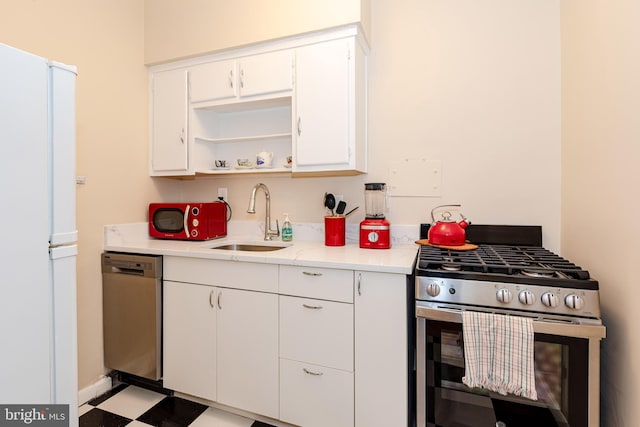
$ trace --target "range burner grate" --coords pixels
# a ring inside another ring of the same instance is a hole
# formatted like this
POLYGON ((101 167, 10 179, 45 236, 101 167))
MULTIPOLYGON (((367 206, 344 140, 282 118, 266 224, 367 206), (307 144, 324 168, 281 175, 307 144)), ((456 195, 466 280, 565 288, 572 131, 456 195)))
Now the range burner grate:
POLYGON ((466 273, 489 274, 527 277, 534 280, 540 278, 547 280, 561 279, 568 280, 589 280, 590 276, 588 271, 541 247, 480 244, 476 250, 464 251, 437 248, 432 246, 421 246, 418 262, 418 270, 441 271, 443 275, 466 273))

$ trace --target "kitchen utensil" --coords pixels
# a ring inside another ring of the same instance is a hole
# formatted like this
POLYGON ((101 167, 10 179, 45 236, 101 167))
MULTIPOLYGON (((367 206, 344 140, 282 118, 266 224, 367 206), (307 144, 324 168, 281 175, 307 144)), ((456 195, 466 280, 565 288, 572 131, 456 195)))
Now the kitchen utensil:
POLYGON ((428 232, 428 239, 430 243, 434 245, 457 246, 461 246, 465 244, 466 234, 465 230, 471 222, 460 212, 461 205, 441 205, 431 210, 432 224, 428 232), (452 211, 458 213, 463 220, 456 222, 452 217, 452 211), (440 213, 441 218, 436 221, 435 212, 439 210, 443 210, 440 213))
POLYGON ((344 212, 346 208, 346 202, 342 201, 340 201, 337 206, 336 208, 336 212, 338 215, 342 215, 344 212))
POLYGON ((345 217, 347 217, 354 212, 360 207, 358 206, 354 208, 345 214, 345 217))
POLYGON ((333 194, 329 193, 325 193, 324 202, 324 206, 329 209, 330 209, 331 213, 331 216, 335 216, 334 209, 336 205, 335 198, 333 194))

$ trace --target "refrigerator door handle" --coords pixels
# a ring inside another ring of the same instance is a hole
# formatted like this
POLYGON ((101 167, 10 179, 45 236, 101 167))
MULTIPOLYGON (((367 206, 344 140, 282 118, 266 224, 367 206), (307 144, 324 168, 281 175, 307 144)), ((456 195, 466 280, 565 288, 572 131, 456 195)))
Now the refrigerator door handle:
POLYGON ((78 248, 76 244, 71 245, 61 246, 50 246, 49 252, 50 254, 50 259, 54 260, 57 259, 77 256, 78 252, 78 248))

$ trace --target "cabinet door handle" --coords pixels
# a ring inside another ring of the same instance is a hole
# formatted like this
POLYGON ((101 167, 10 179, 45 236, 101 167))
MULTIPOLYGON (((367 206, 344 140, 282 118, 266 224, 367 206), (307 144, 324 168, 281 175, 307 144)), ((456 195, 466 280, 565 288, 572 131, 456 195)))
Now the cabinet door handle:
POLYGON ((306 369, 308 368, 303 368, 303 371, 307 374, 317 376, 321 376, 324 374, 321 372, 316 372, 306 369))
POLYGON ((184 128, 182 128, 179 136, 181 143, 184 144, 184 136, 185 132, 184 128))
POLYGON ((313 276, 315 277, 322 276, 322 273, 318 273, 303 271, 303 274, 309 276, 313 276))
POLYGON ((322 306, 309 305, 304 303, 302 303, 303 307, 310 309, 321 309, 324 307, 322 306))
POLYGON ((232 90, 234 86, 233 79, 233 69, 231 69, 229 75, 229 83, 231 89, 232 87, 232 90))
POLYGON ((299 137, 301 134, 301 117, 299 117, 297 123, 297 131, 299 137))
POLYGON ((213 298, 214 290, 211 290, 210 292, 209 299, 209 303, 212 308, 214 307, 213 298))
POLYGON ((243 88, 244 86, 243 80, 244 74, 242 67, 240 70, 240 88, 243 88))
POLYGON ((220 310, 222 310, 221 301, 221 293, 223 292, 219 291, 217 298, 217 305, 220 310))
POLYGON ((361 283, 362 275, 360 272, 358 275, 357 288, 357 292, 360 297, 362 295, 361 290, 361 283))

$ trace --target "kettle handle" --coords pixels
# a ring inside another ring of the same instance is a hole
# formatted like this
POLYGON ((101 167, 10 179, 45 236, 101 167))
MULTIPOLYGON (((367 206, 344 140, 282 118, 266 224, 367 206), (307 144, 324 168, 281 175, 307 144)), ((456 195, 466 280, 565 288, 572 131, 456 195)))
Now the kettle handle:
POLYGON ((437 209, 448 207, 461 208, 461 205, 459 204, 453 204, 449 205, 441 205, 436 207, 431 210, 432 223, 434 223, 436 222, 435 218, 434 213, 437 209))

